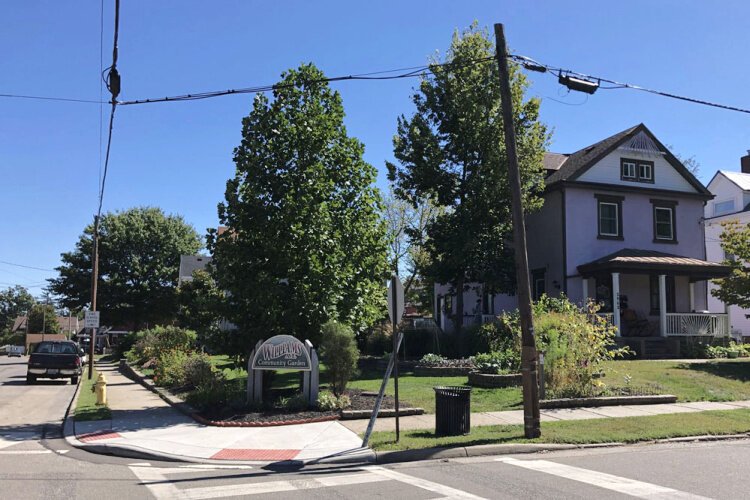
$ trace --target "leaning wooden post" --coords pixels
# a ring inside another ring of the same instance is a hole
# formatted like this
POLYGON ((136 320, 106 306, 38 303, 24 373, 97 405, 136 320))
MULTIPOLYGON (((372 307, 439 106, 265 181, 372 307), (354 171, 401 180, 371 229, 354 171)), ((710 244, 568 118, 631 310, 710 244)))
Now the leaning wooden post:
POLYGON ((533 324, 525 227, 520 176, 517 153, 513 111, 506 43, 503 25, 498 23, 494 25, 496 40, 496 53, 499 70, 502 113, 511 195, 515 258, 519 306, 522 334, 522 372, 524 419, 525 438, 535 438, 541 435, 540 422, 539 391, 537 367, 538 363, 533 324))

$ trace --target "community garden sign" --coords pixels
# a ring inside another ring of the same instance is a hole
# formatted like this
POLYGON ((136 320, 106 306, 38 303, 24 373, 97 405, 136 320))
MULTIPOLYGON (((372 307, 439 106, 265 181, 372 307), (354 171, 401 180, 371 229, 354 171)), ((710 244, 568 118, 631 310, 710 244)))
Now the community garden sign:
POLYGON ((309 404, 313 404, 317 401, 319 382, 319 363, 316 351, 309 340, 302 341, 290 335, 278 335, 257 343, 248 360, 247 403, 261 403, 263 398, 263 370, 295 370, 304 372, 302 383, 302 394, 309 404))

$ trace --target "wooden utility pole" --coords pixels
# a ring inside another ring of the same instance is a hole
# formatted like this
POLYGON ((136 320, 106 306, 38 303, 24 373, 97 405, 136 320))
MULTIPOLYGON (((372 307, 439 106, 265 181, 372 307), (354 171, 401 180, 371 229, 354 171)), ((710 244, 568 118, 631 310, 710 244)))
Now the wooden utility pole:
MULTIPOLYGON (((91 311, 96 311, 97 305, 98 266, 98 244, 99 222, 99 216, 97 215, 94 219, 94 226, 92 242, 92 271, 91 294, 91 311)), ((93 375, 93 367, 95 351, 96 328, 92 328, 90 334, 90 349, 88 363, 88 379, 92 379, 93 375)))
POLYGON ((538 373, 538 362, 533 324, 526 237, 519 167, 518 163, 509 71, 507 59, 507 48, 503 25, 499 23, 494 25, 496 40, 496 53, 499 69, 502 112, 511 195, 515 258, 519 307, 522 335, 522 347, 521 351, 524 418, 524 432, 526 438, 535 438, 541 436, 540 419, 538 373))

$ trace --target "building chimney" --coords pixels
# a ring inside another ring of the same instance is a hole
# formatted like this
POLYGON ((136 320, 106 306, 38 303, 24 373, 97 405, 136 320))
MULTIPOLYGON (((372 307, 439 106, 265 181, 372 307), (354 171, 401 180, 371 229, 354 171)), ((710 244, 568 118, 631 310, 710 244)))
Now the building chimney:
POLYGON ((742 173, 749 174, 750 174, 750 150, 748 150, 748 154, 740 158, 741 165, 741 169, 742 173))

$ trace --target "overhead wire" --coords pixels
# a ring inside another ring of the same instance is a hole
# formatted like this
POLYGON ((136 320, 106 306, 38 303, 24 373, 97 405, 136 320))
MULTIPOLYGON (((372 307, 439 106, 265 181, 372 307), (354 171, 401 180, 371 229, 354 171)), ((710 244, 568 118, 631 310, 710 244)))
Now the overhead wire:
POLYGON ((0 264, 16 267, 35 270, 52 272, 56 272, 54 269, 44 268, 32 266, 1 260, 0 259, 0 264))

